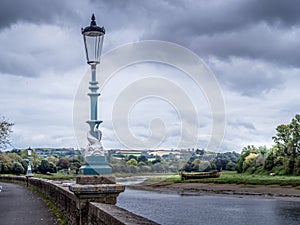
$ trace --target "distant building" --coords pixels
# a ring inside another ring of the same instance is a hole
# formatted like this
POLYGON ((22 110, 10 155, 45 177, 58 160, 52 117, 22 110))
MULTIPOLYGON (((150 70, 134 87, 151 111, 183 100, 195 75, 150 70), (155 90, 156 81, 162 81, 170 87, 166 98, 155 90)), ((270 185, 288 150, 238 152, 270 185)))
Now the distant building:
POLYGON ((55 156, 58 158, 63 158, 61 157, 70 158, 75 158, 81 154, 79 150, 75 150, 72 148, 34 148, 34 151, 42 158, 46 158, 50 156, 55 156))

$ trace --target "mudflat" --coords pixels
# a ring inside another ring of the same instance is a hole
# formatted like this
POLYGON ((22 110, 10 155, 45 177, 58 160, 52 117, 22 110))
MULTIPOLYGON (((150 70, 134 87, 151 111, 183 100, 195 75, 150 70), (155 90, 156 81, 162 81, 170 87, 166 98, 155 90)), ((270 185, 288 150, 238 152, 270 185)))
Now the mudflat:
POLYGON ((128 188, 136 189, 153 191, 165 193, 174 193, 184 195, 192 195, 215 194, 242 195, 256 196, 275 197, 289 198, 289 200, 294 200, 300 202, 300 186, 293 187, 293 186, 267 185, 262 185, 228 184, 202 183, 180 183, 160 181, 145 181, 145 182, 138 184, 133 185, 128 188))

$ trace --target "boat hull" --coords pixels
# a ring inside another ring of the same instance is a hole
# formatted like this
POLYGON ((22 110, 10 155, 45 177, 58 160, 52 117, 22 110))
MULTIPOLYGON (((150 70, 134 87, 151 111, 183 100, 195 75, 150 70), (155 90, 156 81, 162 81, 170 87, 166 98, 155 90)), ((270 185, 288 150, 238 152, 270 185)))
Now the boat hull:
POLYGON ((188 174, 190 173, 185 173, 181 172, 180 174, 181 178, 181 180, 194 179, 198 179, 211 178, 215 178, 220 177, 220 172, 216 171, 215 172, 199 173, 194 173, 188 174))

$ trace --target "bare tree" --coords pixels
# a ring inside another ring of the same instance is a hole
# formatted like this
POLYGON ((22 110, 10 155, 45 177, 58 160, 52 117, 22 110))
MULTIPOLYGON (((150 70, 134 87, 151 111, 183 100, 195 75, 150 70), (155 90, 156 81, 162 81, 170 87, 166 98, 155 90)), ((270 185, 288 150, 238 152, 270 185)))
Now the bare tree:
POLYGON ((0 117, 0 150, 2 150, 6 149, 7 145, 10 145, 10 141, 9 136, 12 131, 12 127, 14 124, 10 122, 4 117, 0 117))

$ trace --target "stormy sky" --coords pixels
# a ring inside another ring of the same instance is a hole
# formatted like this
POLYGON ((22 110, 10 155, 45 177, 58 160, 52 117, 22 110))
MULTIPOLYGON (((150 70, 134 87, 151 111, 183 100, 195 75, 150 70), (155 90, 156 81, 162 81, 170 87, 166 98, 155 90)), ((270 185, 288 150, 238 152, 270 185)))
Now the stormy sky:
MULTIPOLYGON (((80 28, 89 25, 91 14, 95 14, 97 23, 106 29, 103 51, 103 57, 108 57, 111 52, 129 43, 152 40, 174 43, 189 50, 198 56, 212 73, 218 84, 224 101, 226 124, 224 136, 220 148, 209 150, 232 151, 241 151, 242 147, 250 144, 271 146, 276 126, 283 123, 287 123, 299 112, 300 56, 300 5, 298 1, 288 0, 210 0, 177 0, 130 1, 118 0, 107 1, 27 0, 1 0, 0 8, 0 114, 15 123, 11 137, 12 141, 12 148, 41 147, 81 147, 78 140, 89 130, 84 121, 90 119, 79 116, 76 107, 80 99, 77 92, 88 93, 88 82, 85 89, 84 80, 89 80, 89 67, 86 63, 82 37, 80 28), (82 127, 75 126, 73 122, 82 123, 82 127)), ((104 84, 100 82, 99 116, 102 120, 103 144, 106 149, 121 148, 134 148, 134 140, 154 138, 158 142, 143 148, 172 149, 177 147, 182 138, 186 148, 206 148, 213 131, 213 115, 211 103, 204 90, 200 90, 184 72, 165 64, 144 62, 124 68, 118 68, 104 84), (119 117, 113 115, 114 106, 120 102, 129 108, 126 123, 117 123, 119 117), (168 81, 164 87, 164 82, 158 82, 161 87, 154 95, 142 97, 144 91, 158 78, 168 81), (116 129, 132 133, 126 140, 116 134, 116 129), (125 93, 141 97, 130 103, 130 98, 124 98, 125 93), (194 110, 177 110, 187 102, 194 110), (142 89, 137 88, 141 80, 142 89), (144 83, 150 78, 149 86, 144 83), (194 124, 195 116, 199 123, 194 124), (136 92, 129 92, 131 87, 136 92), (170 91, 174 91, 174 95, 170 95, 170 91)), ((81 114, 89 116, 89 98, 85 97, 86 111, 81 114)), ((101 80, 101 64, 97 67, 99 80, 101 80)))

